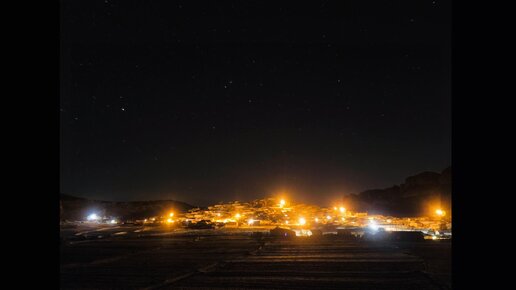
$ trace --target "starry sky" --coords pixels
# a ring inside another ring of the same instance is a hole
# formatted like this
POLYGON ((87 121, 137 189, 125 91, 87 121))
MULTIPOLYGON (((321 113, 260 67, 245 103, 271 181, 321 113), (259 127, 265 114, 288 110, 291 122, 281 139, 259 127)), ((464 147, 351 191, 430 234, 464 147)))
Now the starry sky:
POLYGON ((323 205, 344 195, 402 183, 406 177, 424 171, 440 171, 451 164, 451 4, 447 1, 130 1, 101 0, 65 1, 61 2, 60 37, 60 189, 62 193, 103 200, 137 200, 174 199, 198 205, 207 205, 218 201, 245 200, 283 194, 299 201, 323 205))

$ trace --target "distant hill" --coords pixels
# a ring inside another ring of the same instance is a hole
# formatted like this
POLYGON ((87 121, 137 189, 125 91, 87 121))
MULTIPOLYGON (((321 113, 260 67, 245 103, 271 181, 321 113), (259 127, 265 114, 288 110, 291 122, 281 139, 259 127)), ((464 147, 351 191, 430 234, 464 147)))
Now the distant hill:
POLYGON ((137 219, 152 216, 161 215, 171 210, 178 212, 184 212, 194 207, 194 206, 183 202, 171 200, 139 201, 123 202, 92 200, 61 193, 60 196, 61 219, 72 220, 82 220, 91 213, 94 212, 100 215, 115 216, 125 219, 137 219))
POLYGON ((431 205, 440 205, 451 213, 451 166, 439 173, 435 172, 423 172, 406 178, 404 183, 399 185, 394 185, 389 188, 368 190, 355 195, 348 195, 344 201, 356 210, 365 211, 372 213, 383 214, 397 216, 416 216, 422 214, 427 214, 431 205))

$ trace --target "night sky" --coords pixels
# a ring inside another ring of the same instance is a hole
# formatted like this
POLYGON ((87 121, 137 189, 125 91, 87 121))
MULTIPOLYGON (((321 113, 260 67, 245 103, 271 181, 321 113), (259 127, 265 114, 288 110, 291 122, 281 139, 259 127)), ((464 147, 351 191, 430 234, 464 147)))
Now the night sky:
POLYGON ((247 200, 283 193, 295 200, 323 205, 343 195, 402 183, 406 177, 425 171, 440 171, 451 164, 451 4, 446 1, 138 1, 61 1, 60 94, 60 189, 62 193, 104 200, 136 200, 173 199, 199 205, 207 205, 218 201, 247 200))

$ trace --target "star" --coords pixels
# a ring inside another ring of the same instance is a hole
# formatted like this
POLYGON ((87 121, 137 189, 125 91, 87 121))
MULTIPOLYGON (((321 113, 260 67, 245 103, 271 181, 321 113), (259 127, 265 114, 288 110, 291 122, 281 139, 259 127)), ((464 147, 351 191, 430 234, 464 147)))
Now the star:
POLYGON ((127 110, 123 107, 121 107, 122 112, 123 111, 125 111, 127 110))

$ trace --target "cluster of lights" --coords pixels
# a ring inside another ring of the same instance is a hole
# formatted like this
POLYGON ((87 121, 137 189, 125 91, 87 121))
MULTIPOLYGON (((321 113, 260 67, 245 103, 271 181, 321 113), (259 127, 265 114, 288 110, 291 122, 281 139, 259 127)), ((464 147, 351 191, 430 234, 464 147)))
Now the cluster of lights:
MULTIPOLYGON (((280 199, 278 204, 282 212, 285 217, 284 224, 289 225, 289 223, 293 225, 303 226, 307 225, 307 219, 315 223, 326 222, 330 222, 333 220, 339 220, 344 222, 348 219, 344 218, 350 215, 346 214, 346 208, 342 206, 334 206, 333 208, 334 212, 326 216, 312 217, 309 216, 306 218, 299 215, 297 221, 291 219, 286 213, 289 209, 285 209, 286 203, 285 199, 280 199)), ((222 221, 226 223, 230 221, 235 222, 243 221, 245 217, 249 219, 245 220, 249 226, 253 226, 256 221, 252 218, 247 217, 235 212, 233 218, 226 218, 222 221)), ((369 222, 367 227, 376 232, 380 227, 375 220, 374 217, 369 217, 369 222)), ((174 212, 169 212, 166 217, 165 223, 170 224, 175 223, 174 212)), ((92 213, 87 216, 87 221, 95 221, 103 219, 95 213, 92 213)), ((440 208, 434 210, 435 216, 444 217, 447 213, 440 208)), ((437 231, 432 235, 432 239, 439 239, 439 232, 437 231)), ((114 224, 118 223, 116 219, 107 220, 107 223, 114 224)), ((387 218, 386 223, 393 223, 393 220, 387 218)), ((221 212, 214 213, 217 217, 221 217, 221 212)), ((157 218, 149 218, 150 221, 155 221, 157 218)), ((145 218, 144 223, 149 222, 145 218)), ((357 222, 351 221, 352 224, 357 222)), ((218 220, 219 222, 223 220, 218 220)))
POLYGON ((176 222, 171 218, 175 215, 173 214, 175 213, 171 212, 169 214, 169 218, 165 221, 169 224, 176 222))

